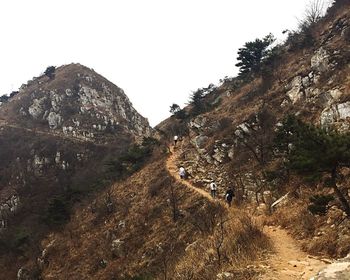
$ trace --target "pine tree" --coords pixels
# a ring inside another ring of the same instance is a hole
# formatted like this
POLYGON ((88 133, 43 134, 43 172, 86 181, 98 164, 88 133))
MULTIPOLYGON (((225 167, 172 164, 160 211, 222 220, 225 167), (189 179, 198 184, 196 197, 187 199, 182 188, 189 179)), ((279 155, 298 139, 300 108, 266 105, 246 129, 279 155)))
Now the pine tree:
POLYGON ((324 186, 332 187, 336 195, 341 203, 344 210, 348 217, 350 217, 350 207, 347 199, 347 195, 342 193, 337 184, 337 179, 339 178, 341 168, 346 167, 350 167, 350 133, 340 133, 334 130, 329 131, 307 124, 292 116, 289 116, 278 130, 276 139, 276 143, 278 148, 287 152, 288 164, 289 168, 306 177, 309 179, 320 180, 324 175, 328 175, 324 186))
POLYGON ((269 53, 268 48, 275 40, 274 35, 270 34, 261 39, 256 39, 253 41, 245 43, 243 47, 239 49, 238 54, 237 60, 239 61, 235 66, 239 67, 240 71, 239 76, 243 76, 249 73, 256 74, 260 72, 263 60, 267 57, 269 53))

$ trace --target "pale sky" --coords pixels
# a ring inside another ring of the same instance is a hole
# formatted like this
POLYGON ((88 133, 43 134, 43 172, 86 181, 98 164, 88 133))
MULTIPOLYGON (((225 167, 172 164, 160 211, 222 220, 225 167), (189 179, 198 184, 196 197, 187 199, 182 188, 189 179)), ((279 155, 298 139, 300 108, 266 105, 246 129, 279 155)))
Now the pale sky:
POLYGON ((146 0, 61 0, 57 1, 39 0, 0 0, 0 95, 8 94, 33 77, 38 76, 50 65, 58 66, 75 62, 91 68, 123 89, 137 110, 154 126, 170 115, 169 108, 172 103, 177 103, 182 107, 187 102, 192 91, 212 83, 217 84, 220 78, 236 75, 238 71, 235 66, 238 48, 242 47, 245 42, 260 38, 271 32, 278 38, 282 38, 281 30, 297 28, 297 17, 301 18, 309 0, 146 0))

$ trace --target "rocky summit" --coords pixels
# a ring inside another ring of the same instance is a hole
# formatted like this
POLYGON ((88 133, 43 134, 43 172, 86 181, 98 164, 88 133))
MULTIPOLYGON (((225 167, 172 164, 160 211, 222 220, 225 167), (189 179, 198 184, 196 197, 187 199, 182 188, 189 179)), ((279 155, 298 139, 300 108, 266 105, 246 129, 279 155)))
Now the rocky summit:
POLYGON ((127 133, 135 139, 149 135, 151 131, 147 119, 143 118, 134 108, 122 89, 113 84, 94 71, 79 64, 70 64, 55 69, 53 74, 34 78, 21 86, 17 94, 6 103, 1 106, 0 117, 5 121, 29 128, 36 126, 41 129, 72 138, 87 140, 95 143, 110 142, 116 134, 127 133), (110 133, 105 139, 106 133, 110 133))

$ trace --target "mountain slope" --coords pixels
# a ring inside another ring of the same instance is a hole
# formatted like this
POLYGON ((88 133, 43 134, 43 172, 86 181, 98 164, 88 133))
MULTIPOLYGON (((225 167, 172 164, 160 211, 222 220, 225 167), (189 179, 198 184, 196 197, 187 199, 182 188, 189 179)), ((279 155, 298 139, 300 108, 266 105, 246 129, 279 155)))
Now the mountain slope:
POLYGON ((0 105, 0 223, 1 227, 0 258, 9 263, 7 269, 17 271, 13 263, 18 261, 20 256, 25 260, 36 254, 38 240, 46 233, 69 219, 69 209, 78 201, 95 189, 102 188, 119 177, 119 173, 111 174, 106 164, 116 160, 134 144, 151 135, 151 129, 146 119, 136 112, 128 98, 122 90, 92 70, 78 64, 71 64, 57 68, 52 76, 43 75, 30 81, 21 87, 18 93, 0 105))

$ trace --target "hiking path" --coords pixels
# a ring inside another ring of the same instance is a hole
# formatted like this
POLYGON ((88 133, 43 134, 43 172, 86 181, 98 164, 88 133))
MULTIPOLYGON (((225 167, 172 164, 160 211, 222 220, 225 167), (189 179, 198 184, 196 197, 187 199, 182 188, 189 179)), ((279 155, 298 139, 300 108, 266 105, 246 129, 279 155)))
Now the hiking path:
MULTIPOLYGON (((269 237, 273 247, 273 252, 269 254, 267 259, 262 262, 261 266, 266 272, 257 279, 262 280, 294 280, 298 279, 303 280, 309 279, 328 264, 327 263, 316 257, 311 256, 302 251, 297 241, 292 238, 285 230, 276 226, 265 226, 263 230, 265 234, 269 237)), ((183 180, 179 177, 177 164, 178 160, 178 152, 179 146, 176 149, 172 148, 166 163, 167 170, 174 179, 184 185, 211 201, 215 201, 208 192, 200 188, 196 187, 188 180, 183 180)))

